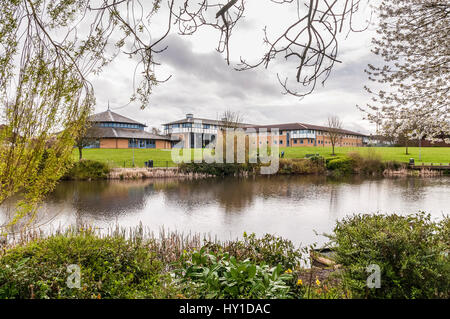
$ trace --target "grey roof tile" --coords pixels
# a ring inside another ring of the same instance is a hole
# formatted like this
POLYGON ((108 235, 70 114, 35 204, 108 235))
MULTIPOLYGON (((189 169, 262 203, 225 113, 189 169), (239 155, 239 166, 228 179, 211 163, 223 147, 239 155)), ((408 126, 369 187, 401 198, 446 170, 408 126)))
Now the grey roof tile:
POLYGON ((88 119, 89 121, 94 122, 116 122, 120 123, 137 124, 145 126, 147 126, 144 124, 136 121, 116 113, 109 110, 107 110, 107 111, 91 115, 88 119))

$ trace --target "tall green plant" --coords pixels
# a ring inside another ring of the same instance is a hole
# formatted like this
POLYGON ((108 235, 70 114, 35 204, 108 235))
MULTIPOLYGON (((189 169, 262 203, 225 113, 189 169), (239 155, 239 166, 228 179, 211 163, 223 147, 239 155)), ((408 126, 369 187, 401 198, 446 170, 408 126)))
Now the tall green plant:
POLYGON ((336 248, 336 261, 343 266, 343 284, 352 291, 353 297, 366 298, 448 298, 450 289, 450 260, 448 254, 450 249, 449 232, 450 221, 447 216, 440 222, 432 221, 430 215, 420 213, 406 216, 392 215, 359 215, 348 217, 337 223, 333 233, 329 237, 336 248), (369 288, 367 284, 368 273, 366 268, 371 265, 377 265, 381 272, 380 276, 381 284, 379 288, 369 288))
POLYGON ((200 298, 286 298, 290 297, 289 291, 290 289, 286 282, 292 281, 292 275, 284 271, 281 265, 273 267, 263 264, 259 265, 252 262, 248 259, 240 261, 227 253, 221 254, 208 253, 203 247, 200 251, 194 252, 189 260, 183 262, 181 268, 174 271, 178 275, 180 283, 188 283, 192 282, 197 285, 200 298))

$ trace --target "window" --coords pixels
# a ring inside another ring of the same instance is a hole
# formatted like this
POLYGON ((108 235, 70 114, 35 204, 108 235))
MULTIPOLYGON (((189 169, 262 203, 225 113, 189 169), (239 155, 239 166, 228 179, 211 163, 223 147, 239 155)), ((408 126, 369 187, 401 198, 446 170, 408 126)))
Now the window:
POLYGON ((280 139, 279 144, 283 144, 283 140, 281 140, 280 139))
POLYGON ((156 144, 155 146, 155 140, 146 140, 146 146, 144 147, 149 148, 155 148, 156 144))
POLYGON ((295 138, 294 140, 294 144, 297 144, 297 140, 295 138))
POLYGON ((303 144, 303 139, 302 140, 301 138, 300 143, 303 144))
POLYGON ((192 123, 183 123, 182 126, 184 128, 192 128, 192 123))
POLYGON ((210 127, 210 125, 208 124, 203 124, 203 129, 209 129, 210 127))

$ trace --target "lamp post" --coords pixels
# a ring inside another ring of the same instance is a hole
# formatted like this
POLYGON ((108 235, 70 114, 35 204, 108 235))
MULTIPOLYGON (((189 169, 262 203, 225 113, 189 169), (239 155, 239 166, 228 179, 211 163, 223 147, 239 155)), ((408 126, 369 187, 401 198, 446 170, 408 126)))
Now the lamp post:
POLYGON ((135 163, 134 159, 135 161, 134 152, 135 140, 133 137, 132 142, 133 140, 132 151, 133 154, 132 165, 134 169, 135 163))
POLYGON ((420 135, 419 138, 419 161, 421 161, 421 145, 422 135, 420 135))

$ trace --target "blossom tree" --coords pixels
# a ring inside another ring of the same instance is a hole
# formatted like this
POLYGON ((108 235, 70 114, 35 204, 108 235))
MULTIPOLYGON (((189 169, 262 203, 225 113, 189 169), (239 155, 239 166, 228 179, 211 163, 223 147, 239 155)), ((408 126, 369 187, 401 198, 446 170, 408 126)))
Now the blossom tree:
POLYGON ((366 71, 376 88, 365 87, 373 95, 372 102, 365 108, 361 108, 366 113, 369 120, 377 124, 381 129, 383 134, 394 138, 398 138, 406 134, 408 138, 425 138, 431 141, 444 140, 450 143, 450 114, 449 109, 450 73, 450 2, 441 0, 383 0, 377 9, 380 20, 380 24, 377 30, 378 35, 373 39, 374 48, 373 52, 384 60, 385 64, 381 66, 369 65, 366 71))

